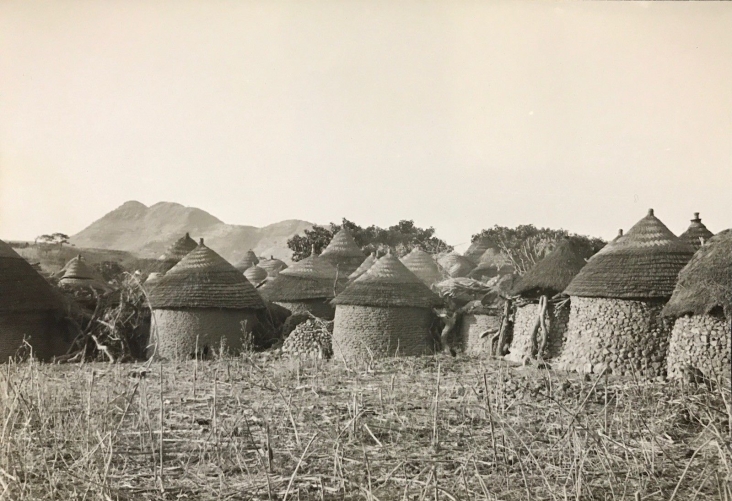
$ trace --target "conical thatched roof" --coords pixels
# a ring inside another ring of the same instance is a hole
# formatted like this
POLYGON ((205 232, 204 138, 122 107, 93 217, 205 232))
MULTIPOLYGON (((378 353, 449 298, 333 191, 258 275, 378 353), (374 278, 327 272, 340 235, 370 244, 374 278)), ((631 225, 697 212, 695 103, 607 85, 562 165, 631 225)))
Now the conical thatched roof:
POLYGON ((691 221, 691 223, 687 230, 679 236, 679 238, 692 246, 697 251, 702 245, 702 241, 705 241, 711 238, 713 234, 702 222, 699 216, 699 213, 694 213, 694 217, 691 221))
POLYGON ((227 309, 264 309, 264 303, 254 287, 244 276, 222 257, 206 246, 202 239, 200 244, 162 277, 149 293, 150 305, 156 309, 187 309, 204 308, 227 309))
POLYGON ((145 287, 150 287, 158 283, 160 280, 164 275, 164 273, 156 272, 151 272, 148 276, 144 283, 145 287))
POLYGON ((244 271, 244 275, 250 283, 256 286, 262 282, 267 279, 268 275, 266 270, 261 267, 256 265, 250 267, 244 271))
POLYGON ((91 287, 97 289, 102 289, 106 290, 110 288, 104 281, 102 277, 88 265, 81 255, 78 255, 69 261, 64 268, 65 270, 63 275, 58 283, 63 286, 84 287, 91 287))
POLYGON ((391 254, 387 254, 381 258, 365 273, 350 284, 333 300, 332 304, 384 307, 419 307, 428 308, 442 304, 440 298, 433 292, 396 257, 391 254))
POLYGON ((350 280, 354 280, 370 269, 377 260, 375 253, 371 253, 362 263, 348 278, 350 280))
POLYGON ((61 294, 54 290, 50 284, 24 259, 19 255, 4 241, 0 240, 0 312, 24 312, 54 310, 64 310, 64 303, 61 294))
POLYGON ((364 254, 356 243, 353 237, 346 227, 342 227, 333 237, 331 241, 323 251, 320 257, 326 260, 338 268, 340 272, 347 276, 354 272, 358 268, 365 258, 364 254))
POLYGON ((449 275, 454 278, 466 277, 476 266, 474 263, 464 256, 453 252, 441 257, 438 262, 449 275))
POLYGON ((498 275, 506 275, 514 272, 514 267, 509 259, 497 248, 488 248, 480 257, 477 267, 472 270, 468 275, 469 278, 479 279, 492 278, 498 275))
POLYGON ((278 275, 259 289, 260 293, 267 299, 274 302, 294 302, 312 299, 332 299, 348 277, 342 275, 327 261, 312 254, 310 256, 281 271, 278 275), (338 286, 335 284, 338 275, 338 286))
POLYGON ((190 236, 188 232, 185 235, 174 242, 158 259, 162 261, 168 262, 176 265, 180 260, 197 247, 196 243, 190 236))
POLYGON ((236 263, 235 268, 241 272, 243 272, 250 267, 258 264, 259 260, 253 250, 249 249, 242 259, 236 263))
POLYGON ((678 274, 690 259, 694 251, 690 246, 679 239, 654 215, 652 208, 648 214, 631 228, 626 234, 607 245, 590 259, 587 264, 572 281, 564 292, 573 296, 633 299, 668 298, 673 292, 678 274))
POLYGON ((420 279, 424 283, 429 287, 440 281, 444 278, 434 258, 428 253, 418 248, 415 248, 409 253, 400 259, 405 267, 420 279))
POLYGON ((544 294, 552 296, 565 290, 572 280, 585 265, 593 253, 591 248, 574 239, 564 238, 555 249, 541 260, 531 269, 521 277, 511 290, 511 295, 520 295, 530 297, 534 297, 544 294))
POLYGON ((463 255, 476 265, 479 264, 481 256, 489 249, 499 250, 497 244, 490 238, 486 237, 482 237, 473 242, 464 253, 463 255))
POLYGON ((258 263, 258 266, 264 269, 267 273, 269 277, 273 277, 277 276, 280 272, 288 267, 285 262, 271 256, 271 258, 262 260, 258 263))
POLYGON ((696 252, 691 260, 681 271, 673 294, 663 311, 664 315, 676 317, 688 314, 707 314, 716 307, 722 307, 728 317, 732 316, 732 229, 727 229, 712 237, 696 252))

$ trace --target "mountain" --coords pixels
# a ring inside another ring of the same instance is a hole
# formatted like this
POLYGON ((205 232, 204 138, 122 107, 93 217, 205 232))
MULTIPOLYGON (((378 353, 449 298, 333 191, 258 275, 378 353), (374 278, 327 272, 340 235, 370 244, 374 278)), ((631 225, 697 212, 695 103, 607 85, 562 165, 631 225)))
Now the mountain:
POLYGON ((127 251, 142 257, 159 257, 171 243, 188 232, 196 240, 203 236, 207 245, 234 264, 251 248, 258 255, 267 256, 271 255, 291 263, 291 252, 287 246, 287 240, 292 236, 312 227, 312 223, 299 220, 286 220, 260 228, 252 226, 230 225, 200 209, 169 202, 161 202, 148 207, 138 201, 128 201, 71 237, 70 242, 78 247, 86 247, 127 251))

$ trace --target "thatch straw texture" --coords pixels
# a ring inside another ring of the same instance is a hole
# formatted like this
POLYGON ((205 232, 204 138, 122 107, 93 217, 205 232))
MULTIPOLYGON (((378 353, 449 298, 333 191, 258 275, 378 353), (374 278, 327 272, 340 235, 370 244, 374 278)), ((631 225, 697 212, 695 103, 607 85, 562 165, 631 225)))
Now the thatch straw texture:
POLYGON ((164 262, 166 270, 171 268, 190 252, 197 247, 196 243, 190 236, 188 232, 185 235, 174 242, 158 259, 164 262))
POLYGON ((336 305, 354 305, 384 307, 415 307, 430 308, 441 304, 439 297, 433 292, 415 275, 411 272, 394 255, 388 254, 378 260, 369 270, 346 287, 332 302, 336 305))
POLYGON ((336 233, 329 244, 323 251, 320 257, 328 261, 335 267, 337 267, 340 273, 347 277, 357 269, 364 260, 365 256, 349 231, 345 227, 336 233))
POLYGON ((588 259, 594 254, 588 245, 584 245, 575 239, 564 238, 551 253, 546 256, 518 280, 511 291, 512 295, 520 295, 526 297, 533 298, 543 295, 552 296, 565 290, 572 280, 586 264, 588 259))
POLYGON ((371 268, 377 259, 375 253, 371 253, 354 272, 349 275, 348 280, 354 280, 362 275, 371 268))
POLYGON ((499 250, 497 244, 491 239, 487 237, 483 237, 478 239, 472 243, 464 253, 463 255, 476 265, 478 265, 481 259, 481 256, 489 249, 499 250))
POLYGON ((709 239, 694 255, 687 265, 680 271, 676 286, 672 296, 664 309, 663 314, 667 316, 678 317, 688 314, 707 314, 717 307, 722 308, 728 317, 732 317, 732 229, 727 229, 709 239))
POLYGON ((107 291, 111 289, 104 281, 102 277, 88 265, 81 255, 79 255, 69 261, 64 268, 65 270, 64 274, 59 281, 59 285, 65 288, 82 288, 87 287, 99 291, 107 291))
POLYGON ((342 275, 327 261, 312 255, 283 270, 274 278, 261 287, 259 291, 264 297, 273 302, 297 302, 309 299, 333 298, 343 287, 347 279, 346 275, 342 275))
POLYGON ((564 292, 571 296, 617 298, 625 299, 666 298, 671 297, 679 271, 685 266, 693 254, 693 249, 674 235, 660 220, 655 217, 652 208, 647 215, 637 223, 622 237, 610 243, 592 257, 572 281, 564 292))
POLYGON ((6 243, 0 240, 0 314, 7 312, 58 310, 62 311, 65 307, 62 298, 41 275, 37 273, 29 263, 19 255, 6 243))
POLYGON ((515 270, 510 260, 497 248, 488 248, 479 258, 477 267, 472 270, 468 275, 469 278, 480 280, 484 280, 513 273, 515 270))
POLYGON ((156 272, 151 272, 148 276, 144 283, 145 287, 149 289, 150 288, 157 284, 164 275, 164 273, 156 272))
POLYGON ((261 267, 256 265, 250 267, 244 271, 244 275, 251 284, 255 286, 259 285, 262 282, 267 279, 268 275, 266 270, 261 267))
POLYGON ((681 240, 687 243, 697 250, 702 246, 702 242, 705 242, 713 236, 713 234, 702 222, 699 216, 699 213, 694 213, 694 217, 691 221, 690 225, 686 231, 679 236, 681 240))
POLYGON ((155 309, 215 308, 224 309, 265 309, 264 303, 254 287, 244 276, 222 257, 201 242, 199 245, 163 276, 155 287, 150 291, 149 298, 151 306, 155 309))
POLYGON ((436 262, 432 256, 426 252, 415 247, 411 252, 401 258, 402 263, 416 276, 429 287, 436 283, 441 281, 446 278, 440 270, 436 262))
POLYGON ((267 272, 268 276, 272 278, 277 276, 280 272, 288 267, 286 263, 279 259, 272 257, 261 261, 257 264, 267 272))
POLYGON ((453 252, 445 255, 438 260, 439 265, 453 278, 458 278, 465 277, 477 266, 467 258, 459 254, 453 252))
POLYGON ((236 269, 242 272, 246 271, 249 268, 258 264, 259 260, 253 250, 249 249, 241 260, 240 260, 234 265, 236 269))

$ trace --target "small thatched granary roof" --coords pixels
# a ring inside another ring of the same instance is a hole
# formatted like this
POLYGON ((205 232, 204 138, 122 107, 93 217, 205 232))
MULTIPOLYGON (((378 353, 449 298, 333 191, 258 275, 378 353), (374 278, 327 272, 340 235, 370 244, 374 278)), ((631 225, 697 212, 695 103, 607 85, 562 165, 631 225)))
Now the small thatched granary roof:
POLYGON ((340 273, 344 274, 346 277, 355 271, 365 259, 365 255, 355 241, 353 237, 347 228, 343 227, 334 235, 331 241, 323 251, 320 257, 339 269, 340 273))
POLYGON ((260 293, 269 300, 275 302, 296 302, 313 299, 329 299, 335 296, 338 286, 342 286, 347 279, 346 275, 341 276, 336 269, 327 261, 311 253, 310 256, 281 271, 278 275, 259 289, 260 293))
POLYGON ((158 258, 159 260, 173 264, 177 264, 180 260, 197 247, 196 243, 190 236, 188 232, 185 235, 177 240, 158 258))
POLYGON ((81 255, 78 255, 69 261, 64 268, 66 270, 58 283, 63 286, 80 287, 90 287, 96 289, 108 290, 109 286, 104 281, 100 275, 88 265, 81 255))
POLYGON ((438 259, 438 262, 443 269, 453 278, 458 278, 467 276, 476 266, 474 263, 464 256, 456 253, 452 252, 438 259))
POLYGON ((206 246, 201 238, 200 244, 162 277, 149 294, 150 305, 156 309, 193 309, 202 308, 225 309, 265 309, 264 303, 254 287, 244 276, 222 257, 206 246))
POLYGON ((252 285, 256 286, 260 284, 268 277, 267 271, 258 265, 254 265, 246 269, 243 274, 252 285))
POLYGON ((375 253, 372 252, 361 264, 348 278, 350 280, 354 280, 363 274, 370 269, 377 260, 375 253))
POLYGON ((492 278, 496 276, 509 274, 514 272, 514 267, 510 260, 496 247, 492 247, 485 250, 478 262, 478 266, 471 271, 468 275, 469 278, 479 279, 492 278))
POLYGON ((481 257, 486 250, 491 249, 498 249, 497 245, 491 238, 485 237, 474 240, 463 255, 476 265, 478 265, 481 257))
POLYGON ((50 284, 24 259, 4 241, 0 240, 0 312, 62 311, 65 307, 64 301, 61 294, 54 290, 50 284))
POLYGON ((381 307, 414 307, 429 308, 441 305, 441 299, 433 292, 396 257, 389 253, 378 260, 369 270, 346 287, 331 303, 337 305, 351 305, 381 307))
POLYGON ((285 262, 272 256, 271 258, 262 260, 258 263, 258 266, 264 269, 267 273, 269 277, 275 277, 280 272, 288 267, 285 262))
POLYGON ((665 307, 663 313, 668 316, 677 317, 687 314, 706 314, 717 307, 721 307, 729 318, 732 314, 732 229, 727 229, 712 237, 696 252, 691 260, 682 270, 679 274, 676 287, 671 298, 665 307))
POLYGON ((568 285, 584 266, 593 253, 590 247, 575 239, 565 238, 559 243, 555 249, 541 260, 517 281, 511 291, 511 295, 520 295, 530 297, 534 297, 544 294, 552 296, 565 290, 568 285))
POLYGON ((242 259, 235 264, 235 268, 241 272, 243 272, 247 269, 258 264, 259 260, 253 250, 249 249, 242 259))
POLYGON ((410 271, 429 287, 440 281, 444 278, 434 258, 428 253, 418 248, 414 248, 411 252, 401 258, 401 261, 408 270, 410 271))
POLYGON ((702 246, 702 242, 711 238, 713 234, 702 222, 698 212, 695 213, 690 225, 686 231, 679 236, 679 238, 692 246, 696 251, 702 246))
POLYGON ((672 294, 679 271, 684 267, 694 253, 693 249, 673 234, 653 213, 652 208, 646 216, 633 226, 626 234, 607 245, 590 259, 586 266, 581 270, 564 291, 568 295, 574 296, 631 299, 669 298, 672 294))

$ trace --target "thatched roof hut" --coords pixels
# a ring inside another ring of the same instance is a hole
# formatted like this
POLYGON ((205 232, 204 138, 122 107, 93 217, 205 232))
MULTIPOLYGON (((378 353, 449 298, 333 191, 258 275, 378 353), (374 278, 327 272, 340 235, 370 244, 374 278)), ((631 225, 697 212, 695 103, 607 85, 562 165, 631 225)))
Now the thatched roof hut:
POLYGON ((661 376, 665 374, 665 358, 670 331, 660 318, 661 310, 673 291, 679 271, 685 266, 693 254, 693 249, 677 237, 651 211, 623 236, 610 243, 594 255, 563 292, 571 297, 571 310, 566 343, 561 358, 562 367, 587 372, 597 372, 605 368, 621 374, 634 373, 648 377, 661 376))
POLYGON ((264 302, 250 282, 226 260, 205 245, 202 238, 200 244, 162 277, 157 284, 149 293, 149 301, 153 310, 155 331, 153 339, 156 343, 156 354, 161 357, 175 359, 188 358, 197 352, 205 352, 223 347, 236 353, 245 347, 257 325, 257 312, 265 310, 264 302))
POLYGON ((495 242, 490 237, 482 237, 473 241, 463 255, 476 265, 478 265, 481 257, 485 251, 492 248, 497 249, 498 248, 495 242))
POLYGON ((165 272, 177 264, 180 260, 197 247, 196 243, 190 236, 188 232, 185 235, 174 242, 158 259, 162 264, 161 272, 165 272))
POLYGON ((408 356, 432 353, 435 349, 435 337, 431 329, 433 322, 432 308, 441 304, 440 298, 427 287, 417 276, 412 273, 393 255, 387 254, 381 258, 365 273, 354 281, 331 302, 336 305, 333 336, 333 349, 336 357, 354 357, 403 355, 408 356))
POLYGON ((725 230, 712 237, 698 250, 690 261, 680 272, 675 290, 671 298, 664 308, 663 315, 675 319, 670 342, 667 364, 670 377, 681 377, 685 368, 691 366, 701 371, 708 377, 715 379, 719 375, 731 375, 730 354, 732 339, 732 230, 725 230))
POLYGON ((258 286, 268 278, 267 271, 263 268, 257 265, 255 265, 246 269, 243 274, 244 276, 250 283, 256 287, 258 286))
POLYGON ((271 258, 262 260, 257 265, 265 270, 270 278, 276 277, 280 272, 288 267, 285 262, 272 256, 271 258))
POLYGON ((78 255, 69 261, 64 268, 65 270, 64 274, 59 281, 59 285, 63 288, 69 289, 86 288, 101 292, 105 292, 111 290, 109 286, 99 274, 88 265, 81 255, 78 255))
POLYGON ((405 266, 410 271, 429 287, 436 283, 440 282, 444 277, 433 257, 428 253, 418 248, 414 248, 408 254, 400 259, 405 266))
POLYGON ((350 281, 354 280, 363 274, 370 269, 377 260, 375 252, 372 252, 361 264, 348 278, 350 281))
POLYGON ((164 276, 164 273, 156 272, 151 272, 146 279, 144 283, 145 288, 148 289, 152 288, 152 287, 158 283, 160 279, 164 276))
POLYGON ((4 362, 10 357, 15 357, 23 346, 26 338, 32 348, 34 356, 42 360, 46 360, 65 353, 70 345, 69 333, 64 323, 66 305, 62 296, 24 259, 19 255, 6 243, 0 240, 0 362, 4 362))
POLYGON ((254 253, 252 249, 249 249, 241 260, 240 260, 235 264, 235 268, 242 273, 251 267, 259 264, 259 260, 255 253, 254 253))
POLYGON ((323 251, 320 257, 329 262, 339 270, 339 274, 347 277, 357 269, 361 265, 365 258, 364 254, 347 228, 342 227, 334 236, 329 244, 323 251))
POLYGON ((464 256, 453 252, 448 254, 447 254, 438 259, 438 264, 453 278, 457 278, 466 277, 476 266, 474 263, 464 256))
POLYGON ((510 260, 500 250, 496 245, 485 250, 478 260, 478 266, 468 273, 468 277, 478 280, 484 280, 493 278, 493 277, 506 275, 514 273, 515 269, 510 260))
POLYGON ((701 247, 703 242, 704 242, 713 236, 713 234, 702 222, 698 212, 694 213, 694 217, 691 221, 690 225, 686 231, 679 236, 679 238, 687 243, 697 250, 701 247))

